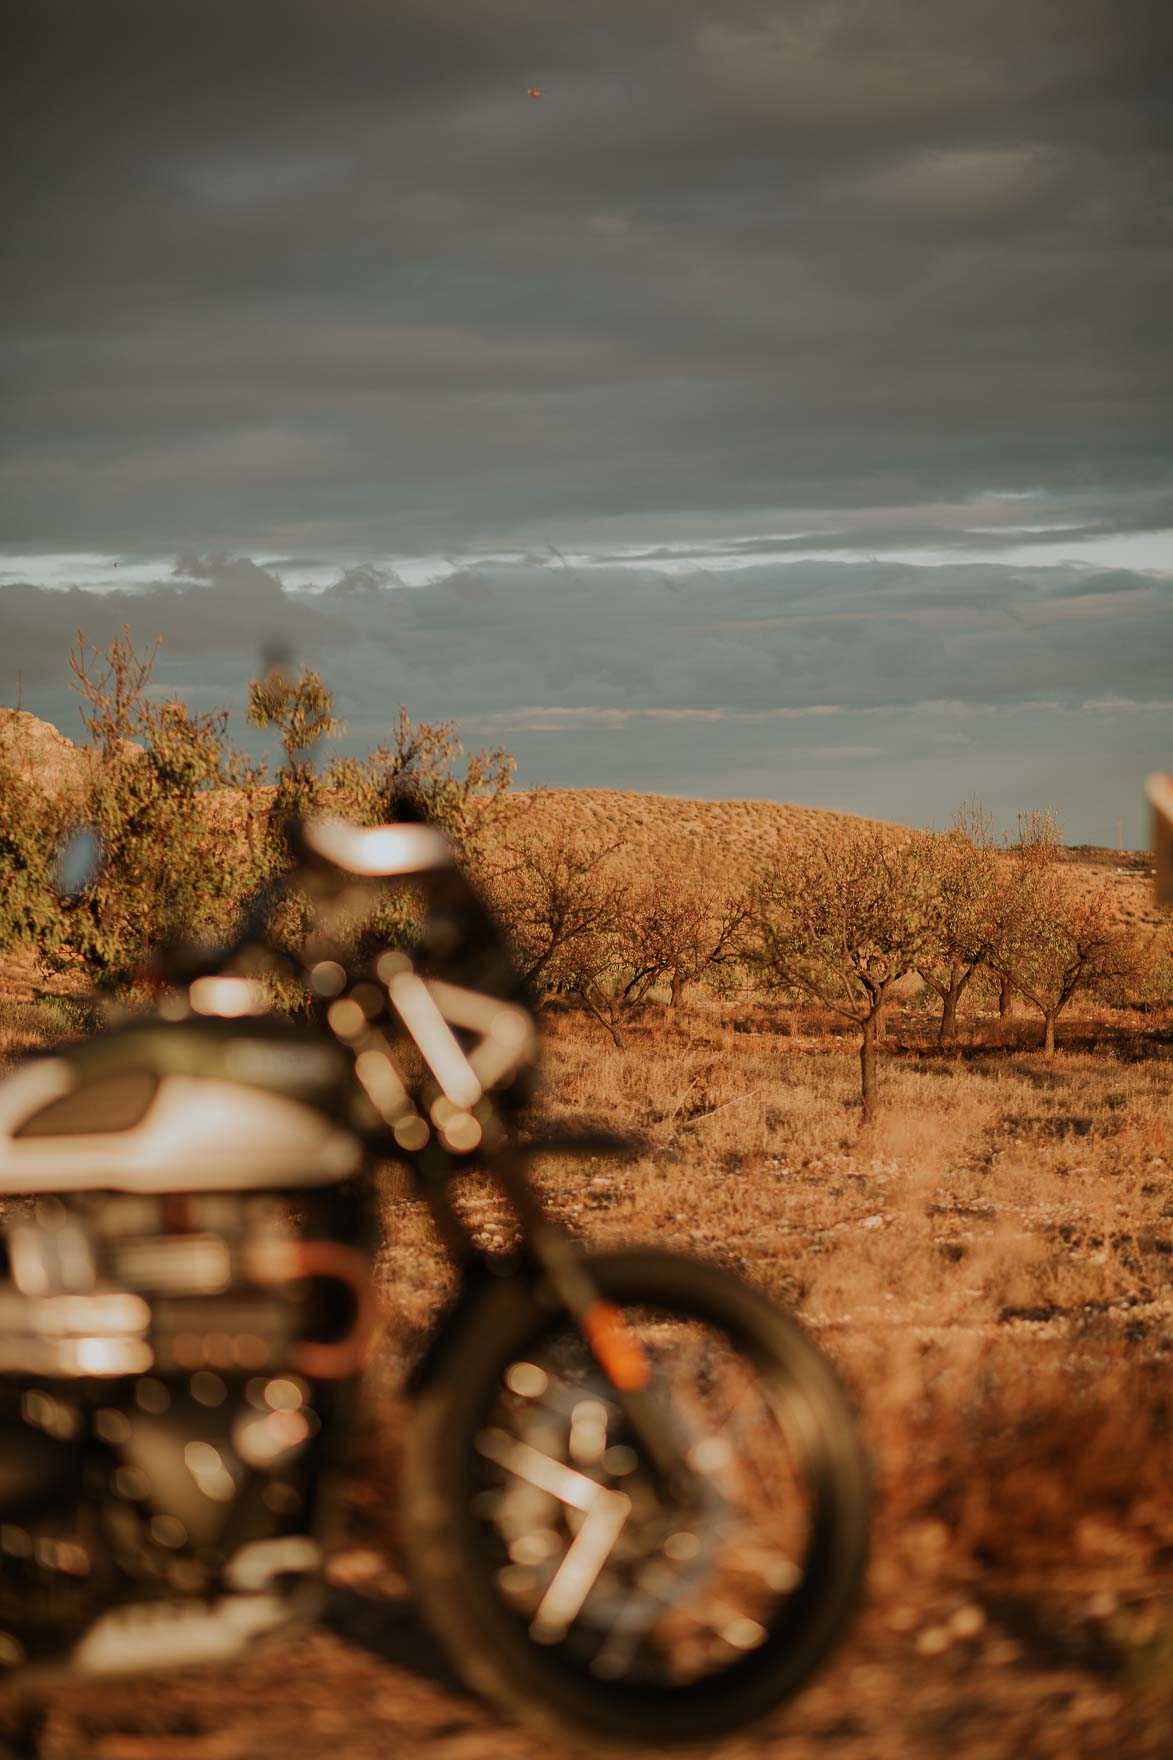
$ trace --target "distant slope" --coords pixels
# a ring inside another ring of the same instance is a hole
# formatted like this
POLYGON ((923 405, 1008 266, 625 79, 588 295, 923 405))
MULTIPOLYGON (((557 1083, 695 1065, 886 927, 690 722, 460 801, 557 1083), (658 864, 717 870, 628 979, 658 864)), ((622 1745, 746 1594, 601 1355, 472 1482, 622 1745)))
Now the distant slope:
POLYGON ((839 836, 884 823, 827 810, 784 803, 753 801, 708 801, 604 789, 553 789, 530 794, 520 790, 512 799, 518 826, 528 821, 547 834, 580 835, 595 842, 617 842, 628 866, 647 874, 667 864, 682 864, 723 879, 745 876, 764 862, 779 840, 803 841, 816 836, 839 836))
MULTIPOLYGON (((743 868, 750 856, 765 853, 779 835, 800 838, 818 832, 835 834, 880 822, 831 811, 770 802, 694 800, 606 789, 516 791, 510 798, 510 814, 529 817, 544 830, 555 828, 600 839, 620 840, 633 859, 689 856, 725 868, 743 868)), ((0 754, 9 755, 19 773, 53 794, 84 779, 90 756, 51 724, 23 711, 0 708, 0 754)))
MULTIPOLYGON (((762 866, 779 840, 804 841, 817 836, 832 837, 883 825, 897 834, 904 828, 888 822, 790 803, 685 799, 609 789, 518 791, 509 797, 503 823, 520 831, 527 822, 543 835, 569 837, 576 834, 601 843, 617 843, 630 871, 647 875, 676 864, 733 885, 742 882, 762 866)), ((89 755, 50 724, 26 712, 0 708, 0 756, 8 756, 19 774, 34 781, 54 793, 84 781, 89 755)), ((1141 852, 1114 852, 1081 846, 1066 853, 1076 879, 1084 886, 1111 880, 1122 919, 1134 922, 1158 922, 1149 873, 1151 857, 1141 852)), ((232 791, 224 791, 224 809, 231 818, 232 791)))

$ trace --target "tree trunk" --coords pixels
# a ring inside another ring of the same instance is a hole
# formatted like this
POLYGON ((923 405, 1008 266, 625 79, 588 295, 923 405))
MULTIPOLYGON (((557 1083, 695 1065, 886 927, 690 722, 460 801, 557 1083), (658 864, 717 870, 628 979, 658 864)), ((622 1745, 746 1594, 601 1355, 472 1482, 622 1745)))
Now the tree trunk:
POLYGON ((587 1011, 608 1033, 617 1049, 622 1051, 626 1048, 617 1016, 612 1010, 591 996, 585 987, 576 986, 576 991, 582 1004, 587 1011))
POLYGON ((876 1050, 878 1009, 861 1022, 860 1060, 862 1109, 864 1122, 869 1124, 875 1120, 877 1106, 876 1077, 876 1050))
POLYGON ((955 1037, 959 1001, 973 975, 974 967, 970 966, 958 975, 961 968, 955 965, 950 972, 949 984, 943 996, 943 1005, 938 1034, 938 1044, 945 1045, 955 1037))
POLYGON ((1055 1037, 1056 1015, 1055 1011, 1044 1011, 1044 1028, 1043 1055, 1049 1058, 1053 1056, 1055 1049, 1055 1037))
POLYGON ((951 986, 943 998, 943 1007, 937 1036, 939 1044, 943 1046, 949 1043, 954 1037, 956 1030, 958 991, 951 986))
POLYGON ((1003 975, 1000 982, 998 1006, 999 1019, 1005 1019, 1011 1014, 1012 990, 1009 978, 1003 975))

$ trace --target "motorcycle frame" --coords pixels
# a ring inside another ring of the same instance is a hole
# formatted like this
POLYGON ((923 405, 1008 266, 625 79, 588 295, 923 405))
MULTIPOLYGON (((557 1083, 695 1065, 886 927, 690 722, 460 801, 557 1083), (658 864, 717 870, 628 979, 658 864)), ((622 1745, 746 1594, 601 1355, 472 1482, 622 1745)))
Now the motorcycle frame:
MULTIPOLYGON (((551 1315, 562 1311, 578 1329, 645 1453, 658 1491, 684 1504, 700 1493, 700 1483, 659 1416, 647 1360, 617 1311, 604 1302, 577 1241, 547 1215, 529 1175, 530 1162, 541 1153, 616 1153, 631 1149, 629 1141, 603 1133, 572 1133, 528 1143, 516 1139, 489 1098, 491 1088, 520 1074, 536 1044, 529 998, 514 1000, 519 984, 511 956, 492 915, 460 868, 446 838, 431 825, 413 823, 362 829, 340 820, 291 818, 286 831, 294 861, 277 883, 264 886, 246 911, 240 935, 200 968, 204 977, 222 973, 243 956, 254 971, 273 961, 314 997, 314 971, 324 962, 341 967, 346 980, 325 1012, 326 1030, 351 1055, 354 1084, 381 1122, 365 1136, 372 1230, 377 1234, 373 1174, 378 1159, 406 1165, 460 1281, 457 1295, 407 1384, 417 1390, 442 1370, 446 1342, 484 1277, 528 1276, 551 1315), (408 954, 388 947, 375 961, 375 973, 353 969, 332 931, 332 918, 376 902, 384 887, 397 881, 423 885, 426 927, 445 914, 466 946, 486 953, 505 997, 418 975, 408 954), (387 1018, 399 1022, 394 1037, 413 1042, 441 1094, 455 1107, 473 1093, 493 1107, 481 1143, 465 1154, 444 1145, 438 1129, 425 1128, 423 1143, 410 1147, 403 1126, 423 1122, 393 1060, 394 1040, 364 1008, 360 1020, 337 1007, 374 982, 385 998, 387 1018), (487 1173, 510 1206, 520 1231, 519 1259, 488 1254, 478 1245, 450 1199, 452 1180, 473 1169, 487 1173), (309 897, 319 926, 296 956, 275 948, 266 928, 276 898, 295 889, 309 897), (503 1012, 527 1023, 512 1056, 485 1057, 494 1018, 503 1012), (365 1053, 384 1061, 392 1075, 383 1093, 361 1076, 365 1053), (452 1033, 453 1026, 481 1034, 481 1043, 467 1055, 452 1033)), ((171 976, 165 954, 155 973, 163 983, 171 976)))

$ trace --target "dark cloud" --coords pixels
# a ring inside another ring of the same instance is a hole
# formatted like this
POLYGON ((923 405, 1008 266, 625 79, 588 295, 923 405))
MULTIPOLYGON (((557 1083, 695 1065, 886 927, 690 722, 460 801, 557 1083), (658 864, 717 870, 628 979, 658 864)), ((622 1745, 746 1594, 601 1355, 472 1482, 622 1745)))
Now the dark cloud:
MULTIPOLYGON (((668 535, 677 516, 781 510, 912 510, 906 532, 962 543, 915 510, 965 502, 989 489, 1044 489, 1060 503, 1073 540, 1149 518, 1168 519, 1173 270, 1167 85, 1173 14, 1163 0, 1074 0, 1062 7, 981 0, 697 4, 697 0, 597 0, 583 9, 530 0, 246 0, 21 0, 10 10, 4 124, 6 442, 0 462, 6 533, 17 544, 243 548, 363 557, 517 535, 533 542, 615 519, 668 535)), ((862 520, 860 542, 891 548, 895 528, 862 520)))
POLYGON ((256 666, 259 656, 278 643, 291 643, 312 652, 321 645, 323 620, 313 601, 285 593, 276 574, 246 559, 217 561, 182 559, 175 573, 184 579, 164 582, 150 589, 98 593, 81 589, 47 590, 22 581, 0 587, 0 629, 5 657, 0 669, 9 693, 18 675, 33 686, 50 686, 66 674, 66 652, 78 635, 104 649, 127 627, 143 646, 159 638, 166 656, 161 677, 173 658, 190 655, 240 656, 242 664, 256 666))

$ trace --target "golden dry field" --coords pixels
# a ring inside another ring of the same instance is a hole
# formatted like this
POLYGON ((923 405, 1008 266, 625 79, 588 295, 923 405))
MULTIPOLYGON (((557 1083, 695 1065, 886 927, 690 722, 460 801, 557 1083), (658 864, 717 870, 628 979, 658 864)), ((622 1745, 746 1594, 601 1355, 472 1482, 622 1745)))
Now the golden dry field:
MULTIPOLYGON (((543 1010, 544 1077, 531 1126, 593 1124, 638 1132, 645 1147, 631 1160, 549 1160, 538 1175, 551 1209, 590 1242, 654 1241, 731 1265, 796 1313, 831 1355, 854 1398, 876 1471, 876 1539, 865 1603, 847 1644, 776 1724, 727 1743, 725 1760, 1082 1760, 1085 1755, 1167 1760, 1173 1736, 1173 1007, 1111 1010, 1079 997, 1060 1020, 1055 1058, 1040 1057, 1038 1015, 962 1012, 956 1044, 937 1047, 934 1016, 908 998, 885 1019, 878 1122, 861 1127, 856 1037, 827 1012, 744 990, 720 999, 695 986, 676 1010, 655 999, 632 1019, 621 1050, 584 1013, 556 1000, 543 1010)), ((403 1175, 386 1170, 383 1332, 369 1368, 373 1418, 349 1491, 349 1530, 335 1561, 329 1620, 316 1634, 231 1671, 58 1689, 39 1739, 42 1760, 304 1760, 335 1751, 361 1760, 418 1751, 430 1760, 561 1760, 548 1739, 506 1724, 452 1681, 415 1614, 398 1558, 395 1493, 397 1444, 408 1415, 396 1391, 450 1287, 446 1264, 403 1175)), ((790 804, 694 801, 586 789, 511 796, 497 829, 609 845, 633 877, 678 867, 734 887, 763 866, 776 842, 839 834, 872 823, 790 804)), ((86 1026, 77 980, 46 977, 29 958, 0 961, 0 1066, 86 1026)), ((1120 921, 1138 929, 1158 922, 1145 857, 1084 849, 1067 851, 1070 877, 1082 887, 1108 881, 1120 921)), ((511 1220, 484 1180, 466 1178, 463 1203, 489 1243, 507 1242, 511 1220)), ((34 771, 60 787, 83 754, 45 724, 36 724, 34 771)))
MULTIPOLYGON (((654 1240, 731 1264, 796 1311, 826 1347, 854 1396, 876 1469, 878 1531, 865 1605, 847 1645, 774 1727, 729 1742, 725 1760, 931 1760, 961 1752, 970 1760, 1111 1756, 1165 1760, 1173 1715, 1173 1019, 1072 1012, 1049 1065, 1036 1054, 1037 1019, 964 1016, 960 1045, 938 1053, 929 1016, 908 1010, 889 1019, 880 1122, 859 1131, 854 1044, 817 1013, 746 998, 723 1004, 699 994, 675 1014, 656 1003, 634 1024, 623 1052, 573 1010, 544 1010, 545 1078, 537 1109, 546 1120, 636 1128, 647 1146, 629 1162, 549 1162, 540 1177, 551 1207, 587 1240, 654 1240)), ((351 1535, 336 1560, 330 1618, 322 1631, 229 1672, 58 1690, 41 1738, 43 1760, 301 1760, 335 1751, 361 1760, 417 1750, 433 1760, 555 1760, 550 1741, 507 1724, 452 1683, 416 1618, 397 1560, 394 1449, 405 1415, 394 1390, 444 1296, 448 1275, 428 1223, 394 1170, 386 1174, 385 1329, 370 1370, 377 1414, 351 1488, 351 1535)), ((0 1021, 9 1055, 76 1024, 75 1002, 9 991, 0 1021)), ((490 1241, 508 1238, 509 1216, 474 1175, 464 1201, 490 1241)))

